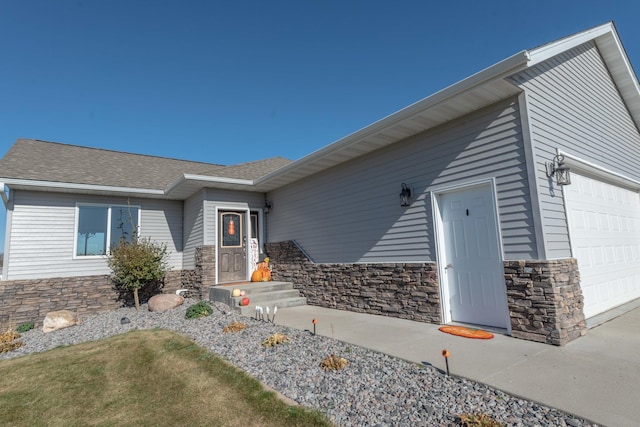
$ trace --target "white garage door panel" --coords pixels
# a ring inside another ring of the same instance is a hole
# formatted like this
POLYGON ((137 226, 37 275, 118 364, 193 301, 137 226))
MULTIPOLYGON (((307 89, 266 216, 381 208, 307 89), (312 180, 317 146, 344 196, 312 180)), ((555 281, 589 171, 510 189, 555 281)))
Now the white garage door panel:
POLYGON ((585 316, 590 317, 634 299, 640 297, 640 198, 638 193, 610 184, 580 175, 573 174, 571 185, 564 188, 573 253, 578 260, 585 305, 585 316))

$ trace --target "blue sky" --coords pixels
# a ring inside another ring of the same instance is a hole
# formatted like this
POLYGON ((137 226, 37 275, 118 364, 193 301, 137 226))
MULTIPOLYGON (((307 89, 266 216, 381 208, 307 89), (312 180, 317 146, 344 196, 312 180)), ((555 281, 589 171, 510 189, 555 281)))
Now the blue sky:
MULTIPOLYGON (((640 65, 640 7, 638 1, 441 1, 267 1, 59 0, 19 0, 0 3, 0 156, 20 137, 222 164, 238 163, 274 156, 299 158, 513 54, 608 21, 614 21, 636 71, 640 65)), ((4 224, 4 209, 0 209, 0 224, 4 224)), ((4 225, 0 228, 0 244, 4 239, 4 225)))

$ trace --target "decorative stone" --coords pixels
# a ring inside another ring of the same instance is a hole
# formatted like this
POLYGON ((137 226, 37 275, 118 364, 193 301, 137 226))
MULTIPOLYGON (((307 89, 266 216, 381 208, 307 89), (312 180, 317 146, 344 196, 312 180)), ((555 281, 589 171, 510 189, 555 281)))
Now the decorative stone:
POLYGON ((169 310, 179 306, 183 304, 184 300, 182 296, 174 294, 161 294, 153 296, 149 299, 148 304, 149 311, 156 312, 161 312, 169 310))
POLYGON ((71 311, 67 310, 48 312, 44 319, 42 329, 44 333, 48 333, 56 330, 66 328, 78 324, 78 318, 77 314, 71 311))
POLYGON ((123 317, 122 319, 121 317, 121 325, 123 325, 131 323, 131 322, 127 317, 123 317))

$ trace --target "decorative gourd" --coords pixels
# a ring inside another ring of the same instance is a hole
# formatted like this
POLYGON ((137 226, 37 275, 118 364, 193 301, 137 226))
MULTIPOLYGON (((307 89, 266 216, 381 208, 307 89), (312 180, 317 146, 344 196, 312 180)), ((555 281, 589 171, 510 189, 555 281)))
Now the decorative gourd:
POLYGON ((240 295, 240 291, 241 293, 240 289, 233 289, 232 292, 232 297, 239 297, 240 295))
POLYGON ((240 303, 241 306, 248 306, 250 301, 249 298, 246 297, 242 299, 240 303))
POLYGON ((247 293, 243 290, 240 291, 240 296, 244 297, 246 294, 247 293))
POLYGON ((271 271, 268 265, 269 259, 267 256, 262 263, 258 263, 257 268, 252 274, 251 280, 252 282, 269 281, 271 280, 271 271))

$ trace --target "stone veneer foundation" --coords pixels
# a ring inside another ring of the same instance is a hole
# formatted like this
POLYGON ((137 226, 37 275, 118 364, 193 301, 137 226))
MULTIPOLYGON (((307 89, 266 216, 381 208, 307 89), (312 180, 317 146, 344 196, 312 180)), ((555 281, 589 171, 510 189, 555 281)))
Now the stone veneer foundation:
MULTIPOLYGON (((0 308, 0 330, 30 322, 34 322, 39 327, 48 312, 66 309, 77 313, 81 317, 115 309, 127 305, 133 305, 133 297, 131 292, 122 293, 115 288, 109 275, 98 275, 94 276, 68 277, 37 279, 0 281, 0 300, 2 304, 0 308)), ((173 293, 178 289, 186 288, 185 282, 188 278, 181 269, 167 272, 164 282, 149 286, 140 291, 141 302, 145 302, 151 296, 157 293, 173 293)))
POLYGON ((440 294, 435 263, 378 263, 356 264, 317 264, 310 261, 294 242, 288 241, 277 243, 269 243, 265 245, 265 251, 269 256, 272 269, 272 280, 292 282, 310 304, 330 308, 388 316, 432 323, 440 323, 440 294))
MULTIPOLYGON (((436 263, 318 264, 312 262, 293 241, 265 244, 265 250, 271 259, 272 279, 293 282, 310 304, 330 308, 403 318, 437 324, 441 323, 441 305, 436 263)), ((512 332, 513 337, 556 345, 562 345, 585 334, 587 330, 584 315, 579 273, 576 259, 547 261, 504 261, 504 270, 512 332)))
POLYGON ((583 299, 580 283, 580 277, 576 258, 542 261, 504 261, 505 277, 513 337, 556 345, 563 345, 585 334, 587 330, 583 309, 583 299))

